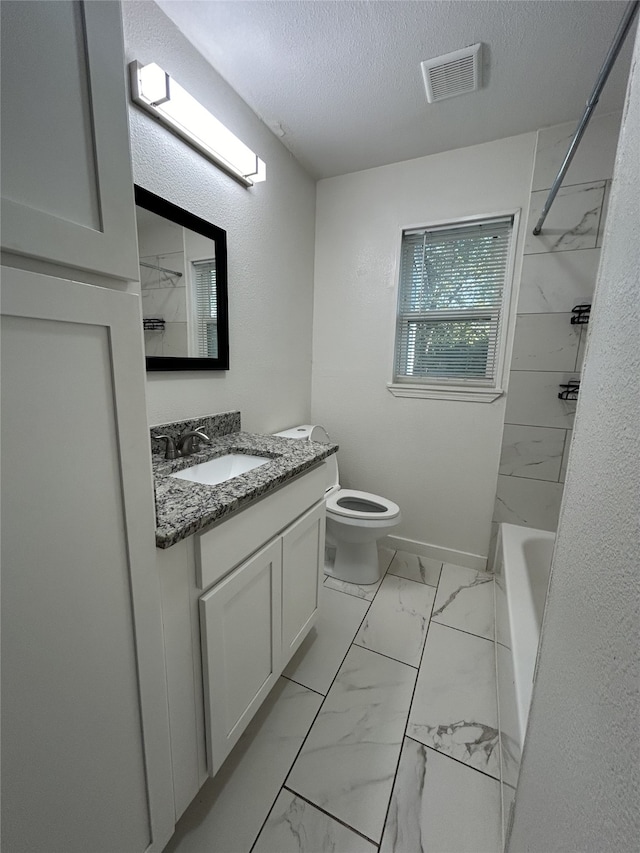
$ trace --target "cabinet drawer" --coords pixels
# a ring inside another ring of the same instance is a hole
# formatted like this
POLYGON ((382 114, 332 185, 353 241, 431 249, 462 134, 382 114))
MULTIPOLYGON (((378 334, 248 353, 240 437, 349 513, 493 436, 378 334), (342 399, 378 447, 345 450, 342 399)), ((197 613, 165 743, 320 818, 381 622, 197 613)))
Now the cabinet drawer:
POLYGON ((222 522, 212 529, 199 535, 196 544, 196 578, 200 589, 206 589, 220 579, 249 555, 270 539, 274 537, 315 503, 323 498, 326 484, 325 462, 321 465, 282 487, 277 491, 222 522))

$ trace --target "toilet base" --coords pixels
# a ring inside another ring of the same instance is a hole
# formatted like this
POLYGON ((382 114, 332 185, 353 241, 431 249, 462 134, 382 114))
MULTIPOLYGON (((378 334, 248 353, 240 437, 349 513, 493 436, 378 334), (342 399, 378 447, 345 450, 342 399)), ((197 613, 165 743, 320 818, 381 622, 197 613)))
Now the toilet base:
POLYGON ((329 571, 325 570, 326 574, 346 582, 361 585, 376 584, 380 578, 380 571, 377 547, 376 541, 357 543, 338 541, 336 549, 335 562, 329 571))

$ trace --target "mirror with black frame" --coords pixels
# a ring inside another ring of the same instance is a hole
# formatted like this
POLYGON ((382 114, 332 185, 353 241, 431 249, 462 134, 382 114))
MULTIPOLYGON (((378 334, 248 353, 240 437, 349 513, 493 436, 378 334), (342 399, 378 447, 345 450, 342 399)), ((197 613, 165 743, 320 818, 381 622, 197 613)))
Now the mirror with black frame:
POLYGON ((146 365, 148 371, 205 370, 227 370, 229 365, 226 231, 136 185, 135 192, 146 365))

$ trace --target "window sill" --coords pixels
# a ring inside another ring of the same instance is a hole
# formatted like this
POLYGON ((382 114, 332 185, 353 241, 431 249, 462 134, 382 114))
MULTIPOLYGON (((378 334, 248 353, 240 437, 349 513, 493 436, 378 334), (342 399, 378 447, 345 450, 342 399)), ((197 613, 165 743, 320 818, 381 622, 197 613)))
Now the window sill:
POLYGON ((403 397, 475 402, 490 403, 501 397, 504 393, 503 389, 487 388, 466 388, 450 386, 444 387, 438 387, 422 385, 415 385, 400 383, 387 383, 388 390, 396 397, 403 397))

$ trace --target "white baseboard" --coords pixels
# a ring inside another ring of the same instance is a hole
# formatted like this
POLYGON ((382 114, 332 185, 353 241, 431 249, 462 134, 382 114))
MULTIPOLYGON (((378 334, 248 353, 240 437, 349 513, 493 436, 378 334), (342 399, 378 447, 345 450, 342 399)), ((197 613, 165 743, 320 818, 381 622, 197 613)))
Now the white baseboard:
POLYGON ((487 558, 479 555, 441 547, 427 543, 394 536, 387 536, 380 540, 380 545, 394 550, 398 550, 432 559, 481 571, 487 571, 487 558))

